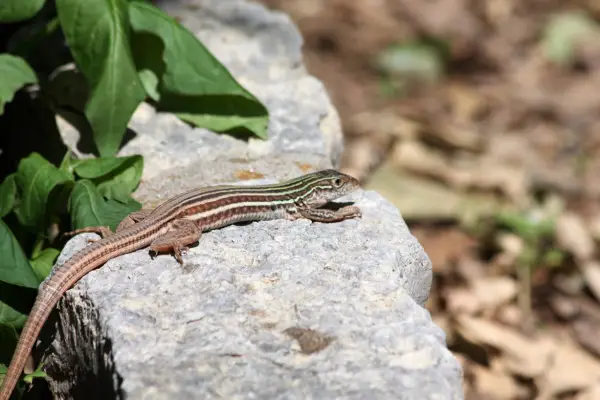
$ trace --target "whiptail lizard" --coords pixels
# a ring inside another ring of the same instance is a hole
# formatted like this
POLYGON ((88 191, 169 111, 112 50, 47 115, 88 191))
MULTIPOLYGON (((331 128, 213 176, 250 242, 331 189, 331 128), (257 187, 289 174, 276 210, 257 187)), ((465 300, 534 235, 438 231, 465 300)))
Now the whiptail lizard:
POLYGON ((118 226, 114 233, 107 227, 88 227, 67 233, 72 235, 84 232, 100 233, 102 239, 95 241, 75 254, 63 264, 54 268, 51 274, 40 287, 36 300, 20 336, 16 349, 0 390, 0 400, 8 400, 18 380, 41 329, 63 294, 89 272, 101 266, 112 258, 149 246, 151 253, 172 252, 179 263, 183 265, 182 254, 190 244, 197 242, 203 232, 240 222, 279 219, 293 219, 303 218, 320 222, 334 222, 362 216, 360 210, 354 206, 346 206, 336 211, 322 208, 325 204, 359 188, 359 182, 352 177, 333 170, 326 170, 308 174, 279 184, 256 186, 219 186, 196 189, 171 198, 152 210, 144 210, 130 214, 118 226))

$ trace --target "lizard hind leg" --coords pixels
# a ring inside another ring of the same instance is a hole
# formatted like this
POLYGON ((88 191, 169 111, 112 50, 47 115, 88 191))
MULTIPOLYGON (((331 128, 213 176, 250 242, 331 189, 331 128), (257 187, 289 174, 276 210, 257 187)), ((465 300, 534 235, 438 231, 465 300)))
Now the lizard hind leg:
POLYGON ((194 221, 182 219, 174 222, 170 231, 154 240, 150 245, 150 251, 156 254, 163 252, 172 252, 179 264, 183 264, 182 253, 188 250, 187 246, 198 241, 202 233, 202 231, 194 221))
MULTIPOLYGON (((122 220, 119 224, 114 232, 107 226, 98 226, 88 227, 77 229, 72 231, 66 232, 62 235, 69 237, 82 233, 95 233, 100 234, 101 238, 105 238, 111 235, 116 232, 119 232, 129 227, 142 220, 150 214, 151 210, 142 210, 135 212, 131 213, 122 220)), ((98 240, 95 239, 87 239, 88 243, 92 243, 98 240)))

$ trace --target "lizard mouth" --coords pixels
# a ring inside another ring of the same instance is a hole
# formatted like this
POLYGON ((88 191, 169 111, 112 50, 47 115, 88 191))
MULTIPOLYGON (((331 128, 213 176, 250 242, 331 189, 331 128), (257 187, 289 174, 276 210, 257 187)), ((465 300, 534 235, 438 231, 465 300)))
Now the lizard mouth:
POLYGON ((355 204, 355 202, 343 202, 329 201, 324 205, 320 207, 317 208, 322 209, 328 209, 333 211, 337 211, 342 208, 347 206, 351 206, 355 204))

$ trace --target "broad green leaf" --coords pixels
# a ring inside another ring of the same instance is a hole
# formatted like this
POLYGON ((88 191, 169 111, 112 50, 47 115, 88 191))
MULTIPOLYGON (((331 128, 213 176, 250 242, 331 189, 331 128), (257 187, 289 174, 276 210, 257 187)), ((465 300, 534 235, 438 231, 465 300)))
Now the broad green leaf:
POLYGON ((60 252, 59 250, 52 248, 46 248, 36 257, 29 261, 40 283, 48 276, 51 271, 54 264, 60 252))
POLYGON ((117 152, 129 121, 136 108, 145 99, 145 93, 137 73, 130 50, 128 4, 125 0, 55 0, 61 26, 75 61, 90 85, 90 97, 85 108, 85 113, 93 130, 94 139, 101 156, 112 156, 117 152))
POLYGON ((69 206, 72 224, 72 229, 76 229, 93 226, 108 226, 114 230, 119 223, 130 213, 141 209, 141 204, 132 200, 127 205, 113 200, 104 200, 102 196, 92 182, 86 179, 77 181, 72 192, 69 206))
POLYGON ((26 20, 33 17, 42 7, 45 1, 46 0, 2 0, 0 3, 0 22, 4 23, 11 22, 16 22, 26 20))
POLYGON ((92 180, 97 187, 100 194, 109 199, 115 199, 125 203, 129 200, 129 195, 138 187, 143 171, 143 158, 137 155, 127 157, 106 157, 86 160, 75 167, 76 174, 82 178, 92 180))
POLYGON ((0 218, 2 218, 12 211, 15 204, 17 193, 17 189, 15 181, 15 174, 10 174, 12 175, 7 176, 4 180, 0 185, 0 218))
POLYGON ((87 179, 92 179, 101 177, 110 173, 116 170, 126 161, 128 157, 103 157, 99 158, 92 158, 83 160, 75 165, 74 168, 75 173, 82 178, 87 179))
MULTIPOLYGON (((8 365, 12 357, 18 338, 16 330, 13 326, 1 322, 2 303, 0 303, 0 365, 4 364, 8 365)), ((2 370, 0 368, 0 374, 2 374, 2 370)))
POLYGON ((221 132, 233 130, 245 129, 262 138, 267 138, 268 111, 265 106, 235 80, 229 72, 198 40, 193 34, 172 18, 157 8, 149 4, 138 2, 129 3, 131 25, 136 34, 134 38, 135 58, 148 95, 157 100, 159 109, 176 113, 182 119, 205 128, 221 132), (148 34, 155 35, 161 39, 162 46, 155 40, 148 39, 148 34))
POLYGON ((49 197, 52 190, 58 185, 73 180, 72 175, 57 168, 37 153, 33 153, 20 161, 16 177, 16 182, 21 194, 21 202, 15 210, 21 224, 31 228, 43 226, 49 216, 47 213, 49 197))
POLYGON ((12 100, 16 92, 26 84, 32 84, 37 82, 37 78, 35 73, 30 67, 24 59, 8 54, 0 54, 0 115, 2 115, 4 111, 4 105, 12 100))
POLYGON ((0 251, 2 262, 0 262, 0 281, 19 286, 31 288, 38 288, 39 282, 34 272, 18 242, 6 224, 0 219, 0 251))
POLYGON ((0 324, 4 324, 12 327, 15 329, 21 329, 24 325, 27 319, 27 315, 22 313, 0 300, 0 324))

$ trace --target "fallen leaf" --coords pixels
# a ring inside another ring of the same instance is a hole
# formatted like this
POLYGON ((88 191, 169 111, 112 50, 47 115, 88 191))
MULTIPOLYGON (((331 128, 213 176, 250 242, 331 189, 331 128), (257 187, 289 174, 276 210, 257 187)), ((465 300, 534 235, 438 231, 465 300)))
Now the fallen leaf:
POLYGON ((596 261, 589 261, 581 265, 580 268, 585 281, 590 290, 594 295, 596 299, 600 301, 600 263, 596 261))
POLYGON ((536 339, 527 338, 514 330, 481 318, 475 318, 460 314, 456 319, 458 332, 468 340, 493 347, 502 353, 502 362, 507 370, 518 375, 530 378, 536 377, 543 373, 549 363, 553 346, 552 341, 544 337, 536 339))
POLYGON ((482 306, 475 293, 469 288, 448 288, 445 294, 446 306, 449 312, 454 315, 464 314, 473 315, 481 310, 482 306))
POLYGON ((430 125, 428 129, 424 129, 422 135, 424 140, 438 146, 455 150, 463 150, 473 152, 479 152, 483 150, 484 144, 484 140, 480 133, 469 124, 464 123, 462 124, 443 119, 430 125))
POLYGON ((569 274, 557 274, 554 278, 552 282, 554 287, 563 293, 569 295, 575 296, 580 294, 584 287, 585 283, 581 273, 571 273, 569 274))
POLYGON ((494 309, 513 300, 517 294, 518 286, 513 278, 502 276, 495 276, 476 280, 472 282, 473 290, 483 309, 494 309))
POLYGON ((598 332, 600 332, 600 321, 587 318, 581 318, 573 322, 572 328, 575 338, 581 346, 597 357, 600 357, 600 342, 598 339, 598 332))
POLYGON ((587 388, 579 393, 574 397, 574 400, 595 400, 600 399, 600 383, 597 384, 592 386, 588 388, 587 388))
POLYGON ((491 371, 490 369, 474 364, 472 367, 472 371, 474 375, 474 386, 478 393, 486 398, 502 400, 505 399, 510 399, 525 398, 524 395, 528 393, 525 388, 517 385, 513 377, 502 371, 491 371))
MULTIPOLYGON (((482 92, 475 89, 472 86, 464 84, 452 84, 447 88, 448 100, 448 105, 454 121, 463 124, 469 124, 480 117, 487 109, 487 100, 482 92)), ((466 131, 459 137, 460 141, 452 143, 458 148, 462 148, 472 150, 480 149, 483 142, 484 137, 480 134, 472 132, 468 132, 466 131)))
POLYGON ((541 375, 535 379, 536 385, 539 390, 539 398, 555 398, 559 395, 567 392, 580 390, 592 387, 596 384, 600 378, 600 362, 588 354, 577 347, 570 344, 555 343, 547 370, 541 375))
POLYGON ((579 262, 589 260, 593 255, 595 247, 592 237, 581 217, 573 212, 565 212, 559 216, 556 222, 556 239, 560 248, 564 249, 572 253, 579 262))
POLYGON ((501 307, 497 314, 497 320, 509 326, 514 327, 518 327, 522 324, 523 318, 523 314, 522 309, 515 304, 508 304, 502 307, 501 307))
POLYGON ((566 296, 563 296, 559 294, 552 294, 549 299, 549 303, 550 307, 554 313, 556 315, 563 320, 567 321, 572 319, 578 315, 580 311, 580 308, 575 300, 566 296))

